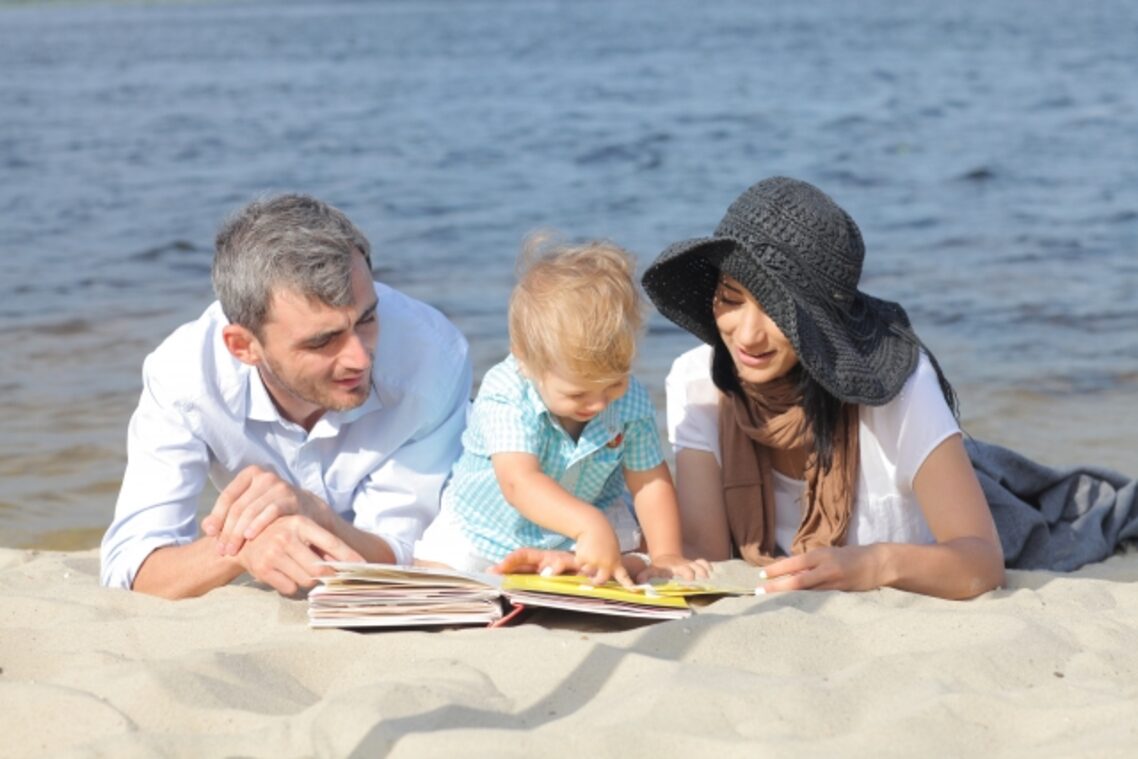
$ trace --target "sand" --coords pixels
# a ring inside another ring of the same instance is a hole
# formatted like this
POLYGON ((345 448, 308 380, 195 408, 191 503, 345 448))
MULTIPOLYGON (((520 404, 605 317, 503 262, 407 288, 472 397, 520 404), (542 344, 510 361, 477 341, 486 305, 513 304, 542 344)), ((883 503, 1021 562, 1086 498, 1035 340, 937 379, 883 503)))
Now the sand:
MULTIPOLYGON (((306 605, 247 582, 219 589, 200 599, 172 602, 97 586, 97 552, 46 552, 0 549, 0 753, 4 756, 394 756, 398 757, 689 756, 1133 756, 1138 747, 1138 553, 1124 554, 1069 575, 1011 571, 1006 587, 969 602, 948 602, 891 590, 854 594, 822 592, 722 599, 692 618, 621 630, 574 615, 552 616, 513 628, 363 633, 307 628, 306 605)), ((746 566, 731 562, 716 568, 733 579, 750 577, 746 566)))

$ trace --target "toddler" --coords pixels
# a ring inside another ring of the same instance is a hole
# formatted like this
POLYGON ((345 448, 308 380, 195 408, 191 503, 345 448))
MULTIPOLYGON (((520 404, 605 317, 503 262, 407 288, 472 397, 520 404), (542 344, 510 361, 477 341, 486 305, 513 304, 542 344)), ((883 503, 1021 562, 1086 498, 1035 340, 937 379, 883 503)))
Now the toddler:
POLYGON ((572 568, 600 584, 612 578, 627 586, 651 576, 704 577, 709 565, 683 558, 675 490, 661 450, 654 409, 647 391, 630 373, 643 316, 631 255, 609 243, 549 246, 543 238, 531 238, 523 248, 518 282, 509 303, 510 356, 485 373, 462 440, 464 449, 443 491, 440 514, 415 547, 416 562, 484 572, 519 548, 573 551, 573 561, 558 562, 557 568, 572 568), (629 513, 626 492, 630 494, 636 520, 629 513), (646 544, 648 555, 635 552, 646 544))

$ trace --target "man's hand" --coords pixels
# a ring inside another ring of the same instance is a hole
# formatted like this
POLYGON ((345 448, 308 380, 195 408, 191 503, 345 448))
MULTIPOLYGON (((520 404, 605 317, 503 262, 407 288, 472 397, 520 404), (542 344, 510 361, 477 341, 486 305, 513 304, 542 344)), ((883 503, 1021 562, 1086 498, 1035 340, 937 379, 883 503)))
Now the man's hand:
POLYGON ((291 596, 301 588, 309 588, 315 585, 319 576, 331 573, 331 569, 319 562, 331 560, 350 562, 363 562, 363 557, 339 538, 307 517, 300 515, 289 515, 273 521, 255 537, 245 542, 236 559, 252 577, 271 586, 283 595, 291 596))
POLYGON ((236 556, 246 542, 255 538, 274 521, 289 515, 302 515, 329 531, 331 527, 331 509, 315 495, 291 485, 272 472, 253 465, 242 470, 219 495, 211 512, 202 522, 203 533, 217 538, 218 555, 236 556))

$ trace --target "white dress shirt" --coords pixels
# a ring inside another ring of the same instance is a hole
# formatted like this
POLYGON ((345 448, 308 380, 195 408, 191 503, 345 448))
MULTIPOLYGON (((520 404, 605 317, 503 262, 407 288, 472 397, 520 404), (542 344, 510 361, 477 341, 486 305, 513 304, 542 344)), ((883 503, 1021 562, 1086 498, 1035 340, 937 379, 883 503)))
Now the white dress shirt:
POLYGON ((441 487, 459 453, 470 398, 472 371, 466 338, 436 309, 376 282, 379 331, 370 397, 359 407, 343 412, 326 412, 309 431, 281 417, 257 371, 230 355, 220 336, 227 321, 217 301, 200 318, 177 329, 143 363, 143 392, 128 429, 128 461, 113 520, 102 542, 102 584, 129 589, 142 562, 157 547, 190 543, 198 536, 198 501, 208 475, 219 492, 245 467, 255 464, 320 497, 347 521, 386 540, 399 563, 409 563, 414 543, 437 512, 441 487))
MULTIPOLYGON (((913 489, 914 478, 929 454, 946 439, 961 432, 945 400, 934 367, 922 351, 918 364, 898 395, 883 406, 859 406, 859 463, 857 491, 846 544, 863 545, 880 542, 920 544, 935 542, 913 489)), ((720 460, 718 407, 720 394, 710 378, 712 348, 704 344, 681 355, 674 362, 666 381, 668 438, 677 452, 684 449, 707 451, 720 460)), ((776 506, 776 543, 788 551, 802 518, 805 483, 776 473, 773 492, 776 506)))

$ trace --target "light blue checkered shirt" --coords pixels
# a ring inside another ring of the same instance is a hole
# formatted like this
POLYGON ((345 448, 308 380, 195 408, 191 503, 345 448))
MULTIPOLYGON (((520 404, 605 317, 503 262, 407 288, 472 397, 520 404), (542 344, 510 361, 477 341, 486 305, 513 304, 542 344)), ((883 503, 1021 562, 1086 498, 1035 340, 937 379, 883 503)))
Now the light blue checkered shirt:
POLYGON ((626 392, 587 424, 575 443, 546 408, 534 384, 523 376, 512 354, 487 372, 483 380, 462 439, 464 451, 454 468, 442 496, 442 510, 453 510, 467 538, 482 557, 497 562, 519 547, 566 550, 574 543, 569 537, 546 529, 524 518, 503 496, 491 465, 491 455, 506 452, 527 452, 538 457, 541 470, 572 495, 601 509, 625 508, 623 468, 642 471, 658 466, 663 460, 654 408, 646 389, 633 377, 626 392))

